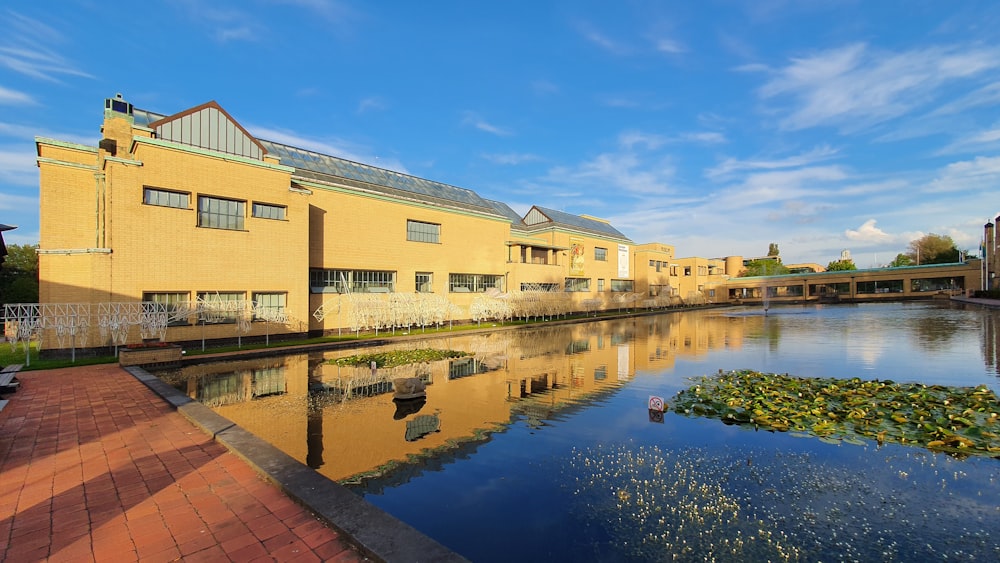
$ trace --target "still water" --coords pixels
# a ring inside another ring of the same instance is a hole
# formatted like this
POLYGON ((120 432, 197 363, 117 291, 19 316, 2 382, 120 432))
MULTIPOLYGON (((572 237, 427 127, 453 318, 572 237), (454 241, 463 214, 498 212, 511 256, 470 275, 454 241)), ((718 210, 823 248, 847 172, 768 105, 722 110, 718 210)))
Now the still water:
POLYGON ((400 342, 386 349, 439 348, 473 353, 467 358, 378 370, 337 367, 326 360, 358 352, 314 353, 271 359, 190 366, 158 375, 228 418, 473 561, 800 560, 1000 560, 1000 460, 980 457, 957 458, 915 446, 836 443, 737 426, 668 411, 660 420, 647 411, 650 395, 669 398, 691 385, 690 378, 739 368, 801 376, 874 379, 956 386, 985 386, 1000 393, 997 361, 1000 313, 938 302, 772 308, 766 317, 759 309, 738 308, 666 313, 656 316, 400 342), (426 401, 394 402, 390 382, 393 377, 419 377, 428 383, 426 401))

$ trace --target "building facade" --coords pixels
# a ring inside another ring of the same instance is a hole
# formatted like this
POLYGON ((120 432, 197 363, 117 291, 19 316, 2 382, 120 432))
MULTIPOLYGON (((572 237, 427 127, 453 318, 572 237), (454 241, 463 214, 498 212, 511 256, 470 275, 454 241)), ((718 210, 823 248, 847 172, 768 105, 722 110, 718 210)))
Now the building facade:
MULTIPOLYGON (((39 303, 5 309, 7 339, 41 338, 47 348, 122 346, 148 338, 176 342, 419 327, 456 321, 543 317, 578 312, 740 302, 767 295, 808 300, 846 291, 840 278, 824 285, 805 274, 784 285, 740 277, 743 258, 678 258, 672 245, 657 243, 636 244, 605 219, 534 206, 522 217, 505 203, 483 198, 474 191, 255 137, 214 101, 168 115, 135 108, 119 95, 105 100, 100 142, 94 146, 36 137, 40 184, 39 303)), ((958 271, 931 276, 933 286, 973 287, 958 271)), ((855 286, 852 279, 848 295, 884 296, 880 286, 855 286)))

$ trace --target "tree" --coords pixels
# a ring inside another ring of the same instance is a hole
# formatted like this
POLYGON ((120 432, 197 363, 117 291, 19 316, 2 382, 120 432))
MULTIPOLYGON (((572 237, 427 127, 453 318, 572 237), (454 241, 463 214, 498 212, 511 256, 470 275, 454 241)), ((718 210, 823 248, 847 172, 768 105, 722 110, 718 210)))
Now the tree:
POLYGON ((763 259, 751 260, 747 265, 745 270, 740 273, 739 277, 749 277, 762 276, 781 275, 790 273, 789 269, 777 260, 763 259))
POLYGON ((840 271, 857 270, 857 268, 853 261, 849 259, 845 260, 841 259, 841 260, 830 261, 826 268, 827 271, 840 271))
POLYGON ((893 261, 889 263, 889 267, 897 267, 908 266, 913 265, 913 262, 907 254, 899 253, 893 261))
POLYGON ((11 303, 37 303, 39 294, 37 245, 22 245, 12 244, 7 246, 8 254, 0 268, 0 305, 11 303))
POLYGON ((769 249, 767 255, 767 256, 771 257, 775 257, 779 256, 779 251, 778 244, 776 243, 770 243, 769 245, 769 249))
POLYGON ((910 242, 907 254, 911 261, 917 265, 955 263, 960 261, 961 255, 959 250, 950 236, 931 233, 910 242))

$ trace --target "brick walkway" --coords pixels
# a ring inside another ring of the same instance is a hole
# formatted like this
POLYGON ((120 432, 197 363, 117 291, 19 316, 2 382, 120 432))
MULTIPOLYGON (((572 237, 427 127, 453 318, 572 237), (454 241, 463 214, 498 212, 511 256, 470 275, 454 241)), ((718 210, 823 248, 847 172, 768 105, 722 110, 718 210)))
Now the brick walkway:
POLYGON ((250 467, 198 429, 116 364, 20 373, 21 387, 0 415, 0 561, 223 561, 360 561, 365 559, 334 531, 260 477, 250 467))

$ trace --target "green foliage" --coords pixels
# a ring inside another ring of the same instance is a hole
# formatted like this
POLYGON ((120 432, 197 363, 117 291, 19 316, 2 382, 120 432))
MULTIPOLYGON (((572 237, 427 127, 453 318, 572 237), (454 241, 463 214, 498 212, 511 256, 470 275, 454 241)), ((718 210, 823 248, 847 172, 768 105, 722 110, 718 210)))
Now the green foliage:
POLYGON ((781 275, 790 273, 789 269, 778 261, 765 259, 751 260, 747 265, 745 270, 741 273, 739 277, 749 277, 762 276, 781 275))
POLYGON ((403 365, 436 361, 446 359, 463 357, 471 355, 470 353, 452 350, 419 349, 415 350, 403 350, 357 355, 331 360, 328 363, 341 366, 369 366, 374 360, 376 367, 385 368, 397 367, 403 365))
POLYGON ((842 271, 857 270, 857 268, 853 261, 854 260, 836 260, 829 263, 826 268, 827 271, 842 271))
POLYGON ((38 264, 37 245, 21 245, 13 244, 7 246, 8 254, 0 268, 0 305, 10 303, 34 303, 38 301, 38 264))
POLYGON ((907 254, 899 253, 893 261, 889 263, 889 267, 897 267, 910 266, 915 264, 907 254))
POLYGON ((951 263, 961 262, 961 253, 950 236, 931 233, 910 242, 909 249, 907 255, 914 264, 919 265, 951 263))
POLYGON ((889 381, 825 378, 804 378, 746 370, 720 373, 716 376, 699 378, 697 384, 679 393, 670 406, 680 414, 717 418, 728 424, 744 424, 775 431, 787 431, 819 437, 825 441, 864 443, 860 438, 873 438, 880 444, 887 442, 922 446, 960 456, 969 455, 1000 456, 1000 404, 995 393, 985 386, 965 387, 897 383, 889 381))
POLYGON ((767 255, 767 256, 771 257, 771 256, 775 257, 779 256, 779 251, 778 244, 776 243, 770 243, 769 245, 769 249, 767 255))

